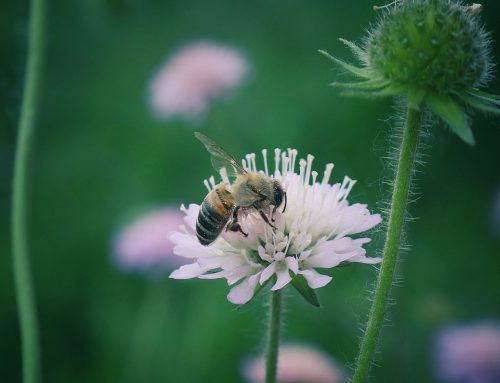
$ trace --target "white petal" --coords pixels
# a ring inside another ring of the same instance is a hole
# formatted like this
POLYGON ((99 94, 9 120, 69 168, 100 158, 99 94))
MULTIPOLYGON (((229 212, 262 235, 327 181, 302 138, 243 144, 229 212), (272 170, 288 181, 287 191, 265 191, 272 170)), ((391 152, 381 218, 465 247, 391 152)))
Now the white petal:
POLYGON ((308 250, 306 251, 302 251, 300 254, 299 258, 300 260, 304 260, 308 258, 311 255, 312 251, 312 250, 308 250))
POLYGON ((212 273, 204 274, 199 276, 200 279, 211 279, 226 278, 227 276, 227 271, 224 270, 222 271, 212 273))
POLYGON ((273 258, 265 251, 267 250, 263 247, 259 245, 257 251, 258 249, 258 253, 260 257, 260 258, 268 262, 273 262, 273 258))
POLYGON ((190 204, 188 209, 187 209, 183 206, 180 208, 185 212, 186 216, 183 218, 190 229, 195 230, 196 223, 197 217, 199 213, 200 207, 200 205, 194 204, 190 204))
POLYGON ((250 275, 254 274, 256 270, 253 266, 249 265, 244 265, 232 270, 228 271, 227 274, 228 284, 231 285, 237 282, 243 278, 250 275))
POLYGON ((276 264, 274 263, 272 263, 263 270, 261 275, 260 278, 260 284, 262 284, 270 278, 275 272, 276 268, 276 264))
POLYGON ((314 289, 322 287, 329 283, 332 279, 332 277, 321 274, 312 269, 308 270, 305 270, 299 271, 299 274, 302 274, 306 280, 309 286, 310 287, 314 289))
POLYGON ((274 260, 277 261, 281 261, 285 259, 285 254, 282 252, 281 251, 277 252, 274 256, 274 260))
POLYGON ((184 265, 182 266, 178 269, 172 272, 169 277, 175 279, 188 279, 197 277, 204 273, 207 270, 202 268, 196 263, 191 263, 193 264, 184 265))
POLYGON ((367 215, 364 221, 357 227, 357 233, 363 232, 368 230, 381 223, 382 219, 380 215, 378 214, 372 214, 368 216, 367 215))
POLYGON ((298 269, 299 267, 298 262, 296 258, 292 256, 288 256, 290 257, 286 257, 285 261, 287 266, 289 270, 293 271, 294 275, 298 273, 298 269))
POLYGON ((382 258, 378 257, 367 257, 363 255, 358 255, 360 256, 355 256, 348 259, 348 262, 355 263, 353 262, 359 263, 372 264, 376 264, 382 262, 382 258))
POLYGON ((277 271, 277 281, 271 289, 273 291, 280 289, 287 285, 291 280, 292 279, 290 276, 288 269, 284 269, 286 270, 277 271))
POLYGON ((230 302, 234 304, 245 304, 253 297, 258 280, 259 274, 253 275, 248 277, 239 284, 231 289, 227 297, 230 302))

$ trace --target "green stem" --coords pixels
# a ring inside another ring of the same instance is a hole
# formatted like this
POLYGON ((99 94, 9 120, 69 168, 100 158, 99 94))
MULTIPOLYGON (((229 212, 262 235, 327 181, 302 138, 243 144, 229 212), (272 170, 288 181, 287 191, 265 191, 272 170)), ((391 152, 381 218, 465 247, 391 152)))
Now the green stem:
POLYGON ((41 382, 39 342, 36 313, 29 259, 28 254, 26 197, 29 157, 33 140, 33 134, 38 102, 42 65, 44 34, 44 5, 43 0, 32 0, 30 8, 29 36, 26 71, 18 131, 18 138, 15 159, 13 182, 12 221, 12 239, 13 265, 22 347, 23 373, 23 382, 28 383, 41 382))
POLYGON ((268 333, 266 357, 266 383, 276 383, 277 366, 279 347, 281 323, 281 313, 282 307, 281 294, 280 290, 271 292, 270 313, 268 333))
POLYGON ((415 159, 423 112, 409 107, 395 175, 394 183, 383 255, 383 261, 379 274, 367 325, 362 342, 352 383, 363 383, 367 381, 368 376, 378 341, 385 314, 396 267, 403 229, 412 175, 414 171, 415 159))

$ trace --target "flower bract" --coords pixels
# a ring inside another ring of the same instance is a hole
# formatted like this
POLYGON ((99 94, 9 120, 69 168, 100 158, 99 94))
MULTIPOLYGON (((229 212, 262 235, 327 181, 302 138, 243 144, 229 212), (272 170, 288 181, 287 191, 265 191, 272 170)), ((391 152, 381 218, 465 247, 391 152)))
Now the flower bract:
POLYGON ((500 97, 479 90, 491 79, 490 39, 478 17, 477 4, 467 6, 456 0, 406 0, 395 1, 392 5, 385 7, 379 22, 369 31, 361 47, 347 40, 340 39, 355 55, 359 62, 359 66, 353 65, 321 51, 338 65, 357 78, 357 82, 336 82, 331 85, 343 88, 344 94, 357 96, 370 97, 402 96, 406 98, 410 107, 419 109, 423 106, 428 107, 438 116, 465 142, 472 145, 474 141, 466 109, 474 109, 489 113, 500 114, 500 97))

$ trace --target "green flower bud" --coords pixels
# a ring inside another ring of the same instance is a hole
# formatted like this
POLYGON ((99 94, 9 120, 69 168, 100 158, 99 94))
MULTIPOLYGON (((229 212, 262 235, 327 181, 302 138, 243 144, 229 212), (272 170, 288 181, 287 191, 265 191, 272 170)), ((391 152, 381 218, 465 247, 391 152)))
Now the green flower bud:
POLYGON ((477 90, 486 85, 491 76, 490 41, 488 34, 484 30, 478 16, 478 5, 464 6, 461 2, 452 0, 400 0, 386 7, 378 23, 368 34, 363 48, 341 39, 356 55, 363 66, 357 67, 328 55, 335 62, 365 81, 353 83, 336 83, 332 84, 345 88, 345 94, 374 97, 402 95, 406 97, 410 106, 418 109, 426 104, 440 117, 467 143, 473 144, 474 140, 463 106, 467 105, 486 112, 500 113, 500 98, 477 90))

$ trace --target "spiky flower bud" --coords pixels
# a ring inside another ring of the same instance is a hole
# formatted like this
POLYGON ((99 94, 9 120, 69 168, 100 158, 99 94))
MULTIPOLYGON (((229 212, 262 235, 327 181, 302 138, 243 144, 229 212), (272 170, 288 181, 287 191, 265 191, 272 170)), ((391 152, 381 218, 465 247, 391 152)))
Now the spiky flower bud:
POLYGON ((491 67, 488 49, 488 39, 474 16, 464 10, 464 7, 456 3, 446 1, 426 0, 424 1, 407 1, 401 6, 388 13, 369 35, 367 42, 368 59, 373 68, 385 78, 405 86, 414 87, 442 94, 446 94, 453 90, 459 90, 465 87, 475 87, 483 85, 488 76, 491 67))
POLYGON ((406 97, 410 107, 418 109, 423 105, 427 105, 439 116, 467 143, 473 144, 474 140, 468 123, 468 119, 461 106, 467 105, 486 112, 500 113, 500 98, 477 90, 486 84, 491 77, 490 40, 478 17, 478 4, 467 6, 456 0, 400 0, 387 7, 375 27, 369 31, 362 49, 349 41, 341 40, 356 54, 363 67, 356 67, 330 56, 330 58, 353 74, 365 80, 361 82, 334 84, 345 88, 347 94, 373 97, 401 95, 406 97))

